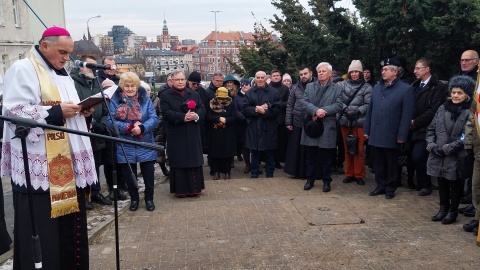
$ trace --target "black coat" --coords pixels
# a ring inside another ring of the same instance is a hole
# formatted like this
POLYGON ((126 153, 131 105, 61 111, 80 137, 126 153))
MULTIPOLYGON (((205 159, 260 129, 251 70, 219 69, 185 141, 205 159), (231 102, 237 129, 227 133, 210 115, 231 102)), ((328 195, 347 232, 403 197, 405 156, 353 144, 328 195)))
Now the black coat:
POLYGON ((277 148, 277 118, 281 109, 280 105, 281 103, 281 99, 279 93, 272 87, 266 84, 265 88, 261 89, 256 86, 253 87, 246 93, 244 102, 242 108, 242 112, 247 120, 246 138, 245 147, 254 150, 262 151, 267 150, 272 150, 277 148), (267 103, 269 106, 265 114, 262 115, 254 111, 256 107, 267 103))
MULTIPOLYGON (((208 152, 208 134, 207 130, 206 121, 205 122, 203 118, 200 122, 199 120, 201 131, 201 136, 203 152, 205 154, 209 153, 208 152)), ((193 90, 191 91, 196 91, 200 96, 200 98, 206 109, 210 101, 207 98, 206 90, 201 86, 199 86, 197 90, 193 90)))
POLYGON ((223 111, 217 112, 212 109, 213 98, 206 107, 207 114, 206 119, 207 127, 209 135, 209 156, 214 157, 222 158, 233 157, 236 155, 236 111, 235 104, 232 99, 229 105, 223 108, 223 111), (219 118, 223 116, 226 120, 226 123, 225 127, 219 127, 215 128, 214 125, 219 123, 219 118))
POLYGON ((167 142, 167 151, 170 166, 174 168, 192 168, 201 166, 203 163, 203 155, 200 128, 200 123, 205 117, 205 108, 197 92, 187 89, 183 97, 172 90, 168 90, 162 93, 160 97, 162 114, 164 122, 166 126, 167 142), (185 122, 185 115, 188 111, 187 102, 191 100, 195 101, 196 105, 195 112, 199 115, 200 121, 197 122, 193 121, 185 122))
MULTIPOLYGON (((79 68, 73 68, 70 74, 74 81, 76 90, 80 100, 83 100, 93 95, 100 93, 101 87, 98 82, 95 78, 91 79, 87 78, 83 75, 79 73, 79 68)), ((103 135, 107 135, 107 128, 106 124, 107 120, 108 110, 107 106, 103 102, 93 107, 94 111, 91 115, 91 117, 87 118, 87 122, 91 122, 91 132, 103 135)), ((93 151, 98 151, 106 148, 106 141, 102 139, 98 139, 90 138, 93 151)))
POLYGON ((281 109, 279 115, 277 119, 278 125, 285 125, 287 102, 289 98, 289 91, 288 87, 281 82, 277 83, 270 83, 270 85, 278 91, 281 99, 281 101, 280 105, 281 109))
POLYGON ((412 130, 411 141, 420 140, 425 140, 426 132, 428 126, 431 122, 441 104, 445 103, 445 93, 447 90, 447 85, 439 81, 437 75, 433 74, 432 75, 428 83, 424 86, 423 90, 419 90, 420 80, 415 81, 412 85, 415 92, 415 104, 413 116, 414 125, 412 130))

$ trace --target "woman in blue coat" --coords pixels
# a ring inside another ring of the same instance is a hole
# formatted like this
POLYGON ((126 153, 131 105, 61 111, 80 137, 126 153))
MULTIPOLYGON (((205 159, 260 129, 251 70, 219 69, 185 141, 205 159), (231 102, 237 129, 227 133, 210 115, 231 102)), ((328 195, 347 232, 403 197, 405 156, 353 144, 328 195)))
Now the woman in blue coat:
MULTIPOLYGON (((143 142, 154 143, 153 129, 158 125, 158 118, 154 107, 145 89, 140 87, 140 79, 134 72, 126 72, 121 75, 119 83, 119 87, 112 98, 109 106, 114 118, 115 124, 118 127, 120 138, 134 141, 143 142)), ((125 144, 123 146, 127 155, 127 161, 123 153, 121 147, 117 147, 117 160, 121 165, 124 172, 129 171, 128 166, 130 166, 134 174, 137 175, 137 163, 140 163, 141 172, 143 176, 145 185, 145 203, 148 211, 152 211, 156 208, 153 202, 154 186, 154 166, 157 156, 157 151, 126 144, 125 144)), ((128 191, 131 198, 130 210, 135 211, 138 209, 139 201, 138 187, 135 180, 127 176, 126 182, 128 187, 128 191)), ((112 125, 110 118, 109 125, 112 125)))

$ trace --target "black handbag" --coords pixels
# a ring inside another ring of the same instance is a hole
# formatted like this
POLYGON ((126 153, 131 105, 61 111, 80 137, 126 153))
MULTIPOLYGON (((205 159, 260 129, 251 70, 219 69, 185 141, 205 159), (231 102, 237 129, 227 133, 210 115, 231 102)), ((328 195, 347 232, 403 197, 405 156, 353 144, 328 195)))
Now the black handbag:
POLYGON ((349 135, 347 135, 346 140, 347 149, 348 153, 352 155, 356 155, 358 152, 359 138, 353 134, 351 128, 349 128, 349 135))

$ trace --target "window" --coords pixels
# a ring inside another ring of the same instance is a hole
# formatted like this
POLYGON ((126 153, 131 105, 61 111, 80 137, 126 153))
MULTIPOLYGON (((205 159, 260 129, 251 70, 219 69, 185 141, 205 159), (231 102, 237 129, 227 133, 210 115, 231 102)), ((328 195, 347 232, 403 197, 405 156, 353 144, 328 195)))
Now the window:
POLYGON ((4 26, 5 21, 4 18, 3 5, 4 5, 2 0, 1 2, 0 0, 0 26, 4 26))
POLYGON ((5 74, 7 69, 8 55, 9 54, 3 54, 2 57, 3 73, 5 74))
POLYGON ((18 0, 12 0, 13 11, 14 23, 16 27, 20 27, 20 11, 18 3, 18 0))

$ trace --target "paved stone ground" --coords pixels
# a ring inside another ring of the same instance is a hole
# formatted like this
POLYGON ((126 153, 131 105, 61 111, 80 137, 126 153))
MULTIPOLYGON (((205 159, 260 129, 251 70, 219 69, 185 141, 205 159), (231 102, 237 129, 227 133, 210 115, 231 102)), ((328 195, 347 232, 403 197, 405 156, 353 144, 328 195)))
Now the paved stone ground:
MULTIPOLYGON (((159 184, 155 191, 156 211, 148 212, 142 202, 137 212, 126 211, 119 219, 121 269, 453 269, 480 269, 480 249, 473 234, 464 232, 460 227, 470 219, 460 216, 455 224, 447 225, 431 222, 430 217, 436 213, 438 205, 438 191, 427 197, 419 197, 415 192, 405 188, 399 188, 393 200, 386 200, 384 196, 372 197, 366 196, 373 187, 373 177, 369 174, 366 186, 341 183, 343 175, 334 175, 331 193, 322 193, 320 180, 311 191, 303 191, 304 181, 290 178, 277 170, 273 179, 248 179, 249 175, 243 174, 243 166, 237 160, 232 180, 210 180, 206 166, 206 189, 200 197, 179 199, 169 194, 169 183, 159 184)), ((115 269, 115 237, 113 222, 94 239, 90 247, 91 269, 115 269)))

